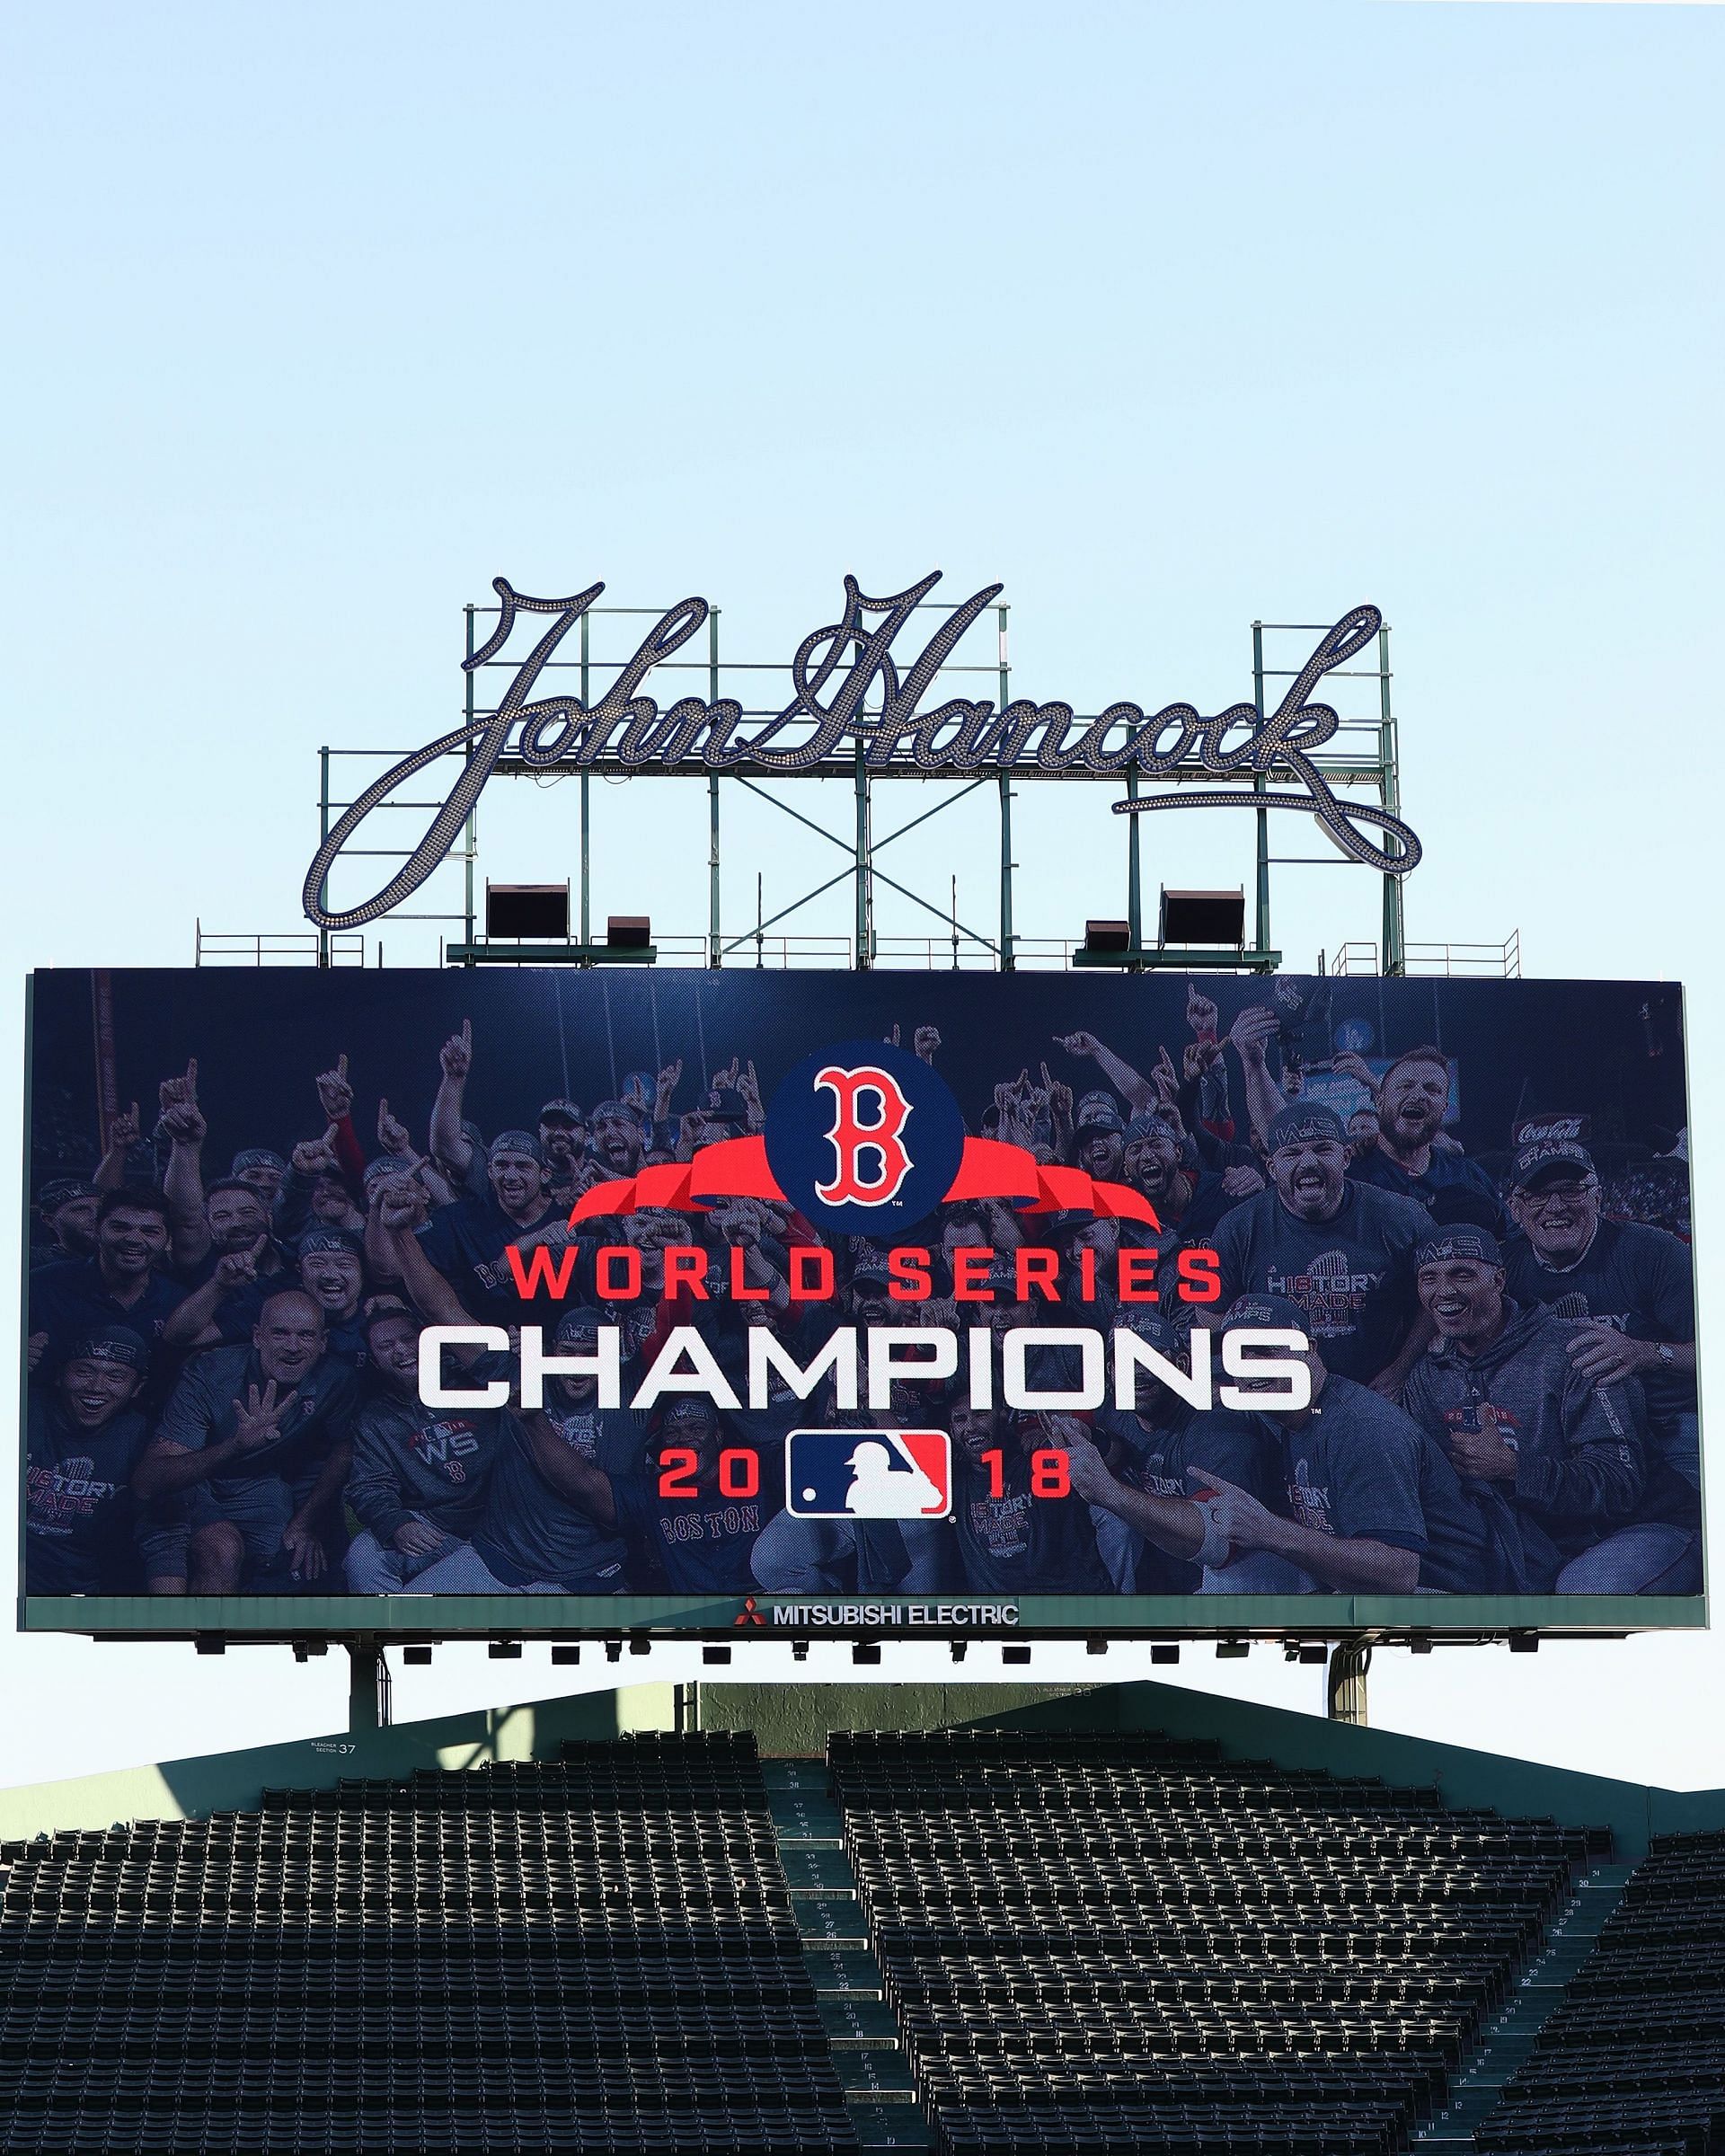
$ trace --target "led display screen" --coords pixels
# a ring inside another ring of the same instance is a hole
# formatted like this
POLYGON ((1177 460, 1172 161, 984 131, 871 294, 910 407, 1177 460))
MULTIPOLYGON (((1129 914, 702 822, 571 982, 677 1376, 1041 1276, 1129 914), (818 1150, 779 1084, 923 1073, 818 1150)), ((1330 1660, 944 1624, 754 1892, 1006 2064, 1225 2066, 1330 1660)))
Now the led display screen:
POLYGON ((26 1627, 141 1635, 1056 1632, 1612 1630, 1704 1621, 1682 992, 1641 984, 1071 974, 666 972, 640 968, 40 972, 31 980, 20 1586, 26 1627))

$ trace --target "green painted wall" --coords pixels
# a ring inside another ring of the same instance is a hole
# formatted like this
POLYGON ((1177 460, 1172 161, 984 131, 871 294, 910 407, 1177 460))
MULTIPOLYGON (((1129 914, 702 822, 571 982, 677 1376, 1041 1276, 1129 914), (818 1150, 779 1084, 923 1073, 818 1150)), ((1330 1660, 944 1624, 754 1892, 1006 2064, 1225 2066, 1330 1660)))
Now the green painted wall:
POLYGON ((786 1687, 701 1686, 696 1712, 701 1727, 753 1727, 769 1755, 819 1755, 828 1727, 929 1728, 969 1724, 1027 1728, 1157 1729, 1217 1741, 1227 1758, 1254 1758, 1406 1786, 1438 1786, 1450 1804, 1611 1829, 1621 1860, 1633 1862, 1645 1854, 1650 1834, 1725 1827, 1725 1789, 1685 1792, 1572 1772, 1394 1733, 1335 1724, 1315 1717, 1149 1683, 1064 1689, 1002 1685, 786 1687))
POLYGON ((65 1780, 0 1790, 0 1838, 17 1839, 63 1829, 99 1828, 133 1819, 208 1816, 213 1812, 255 1806, 265 1788, 324 1788, 350 1778, 402 1779, 420 1768, 464 1769, 493 1761, 552 1756, 565 1738, 609 1738, 636 1729, 668 1729, 675 1725, 675 1686, 660 1683, 547 1701, 170 1762, 65 1780))
MULTIPOLYGON (((1154 1683, 1063 1688, 984 1684, 787 1686, 710 1684, 698 1688, 694 1720, 703 1729, 753 1729, 768 1756, 820 1756, 830 1728, 1006 1727, 1142 1730, 1213 1738, 1229 1758, 1256 1758, 1408 1786, 1438 1786, 1451 1804, 1611 1829, 1623 1860, 1638 1860, 1653 1833, 1725 1827, 1725 1790, 1684 1792, 1586 1774, 1154 1683)), ((676 1687, 662 1683, 204 1757, 0 1791, 0 1838, 140 1818, 197 1816, 255 1804, 265 1787, 325 1788, 343 1779, 404 1777, 421 1766, 459 1770, 495 1760, 551 1756, 565 1738, 597 1738, 676 1726, 676 1687)))
POLYGON ((700 1728, 753 1730, 765 1755, 789 1757, 823 1757, 829 1729, 930 1729, 1027 1717, 1039 1725, 1076 1727, 1110 1727, 1106 1708, 1091 1704, 1100 1696, 1098 1688, 975 1683, 779 1686, 704 1684, 697 1687, 696 1720, 700 1728))

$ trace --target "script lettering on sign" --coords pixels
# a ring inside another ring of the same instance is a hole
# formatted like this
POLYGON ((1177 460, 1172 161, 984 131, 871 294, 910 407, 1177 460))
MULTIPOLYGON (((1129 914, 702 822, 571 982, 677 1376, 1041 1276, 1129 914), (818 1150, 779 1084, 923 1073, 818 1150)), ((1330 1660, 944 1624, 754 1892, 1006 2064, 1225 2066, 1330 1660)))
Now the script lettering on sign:
POLYGON ((1004 587, 987 585, 954 609, 902 668, 892 647, 941 578, 934 571, 896 596, 871 598, 848 576, 841 616, 806 635, 791 663, 792 700, 745 734, 738 700, 684 697, 663 708, 642 689, 649 676, 704 627, 712 608, 692 596, 666 610, 598 699, 532 694, 564 638, 604 592, 603 583, 562 598, 534 597, 494 579, 501 607, 495 633, 462 665, 469 673, 493 663, 524 616, 546 616, 549 623, 520 661, 495 708, 425 745, 367 787, 333 824, 306 873, 305 915, 325 930, 357 928, 388 913, 415 891, 447 855, 494 770, 595 769, 650 775, 686 769, 766 776, 815 775, 860 763, 872 775, 960 776, 995 770, 1109 779, 1134 771, 1154 780, 1197 771, 1234 784, 1135 796, 1112 804, 1119 815, 1215 806, 1287 809, 1312 815, 1343 855, 1386 874, 1405 875, 1420 860, 1420 842, 1404 821, 1383 809, 1340 800, 1312 756, 1340 725, 1333 708, 1311 700, 1317 685, 1379 633, 1379 611, 1361 605, 1326 632, 1272 713, 1243 702, 1206 718, 1191 703, 1173 702, 1152 712, 1123 700, 1084 720, 1066 702, 953 698, 923 708, 941 668, 1004 587), (368 901, 339 910, 324 904, 329 872, 368 817, 409 779, 454 752, 465 752, 462 773, 411 856, 368 901))

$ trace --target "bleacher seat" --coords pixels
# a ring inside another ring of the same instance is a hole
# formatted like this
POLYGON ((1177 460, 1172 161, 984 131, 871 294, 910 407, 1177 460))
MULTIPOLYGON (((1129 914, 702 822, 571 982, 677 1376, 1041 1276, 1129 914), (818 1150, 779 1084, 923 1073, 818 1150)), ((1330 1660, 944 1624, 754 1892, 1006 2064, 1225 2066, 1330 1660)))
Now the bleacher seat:
POLYGON ((562 1759, 266 1794, 260 1809, 0 1845, 0 2150, 88 2156, 337 2156, 606 2152, 606 2156, 722 2156, 856 2147, 804 1963, 752 1737, 707 1736, 565 1745, 562 1759))
POLYGON ((1134 2149, 1188 2156, 1378 2156, 1403 2149, 1544 1936, 1590 1851, 1585 1833, 1445 1807, 1438 1794, 1222 1760, 1216 1748, 1149 1734, 1027 1736, 963 1731, 833 1736, 827 1754, 871 1942, 938 2146, 957 2155, 1134 2149))
POLYGON ((1475 2139, 1479 2149, 1505 2156, 1706 2156, 1725 2147, 1725 1833, 1657 1837, 1646 1860, 1632 1873, 1596 1946, 1475 2139))

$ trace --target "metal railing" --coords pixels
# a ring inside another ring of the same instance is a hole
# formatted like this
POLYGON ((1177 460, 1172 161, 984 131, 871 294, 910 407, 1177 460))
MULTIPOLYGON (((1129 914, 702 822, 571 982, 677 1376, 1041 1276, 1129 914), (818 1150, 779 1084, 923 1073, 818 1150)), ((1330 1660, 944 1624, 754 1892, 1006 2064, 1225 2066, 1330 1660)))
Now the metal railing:
MULTIPOLYGON (((200 920, 196 923, 195 966, 318 966, 320 939, 316 930, 245 933, 203 931, 200 920)), ((366 941, 362 931, 335 932, 329 937, 329 964, 362 969, 366 962, 366 941)))
MULTIPOLYGON (((1518 928, 1500 945, 1478 942, 1409 942, 1405 948, 1405 974, 1410 976, 1432 977, 1521 978, 1522 969, 1518 928)), ((1369 941, 1354 941, 1340 945, 1326 969, 1335 976, 1375 976, 1381 971, 1378 944, 1369 941)), ((1324 954, 1320 954, 1319 971, 1326 971, 1324 954)))
MULTIPOLYGON (((854 960, 854 940, 844 935, 795 935, 748 931, 723 937, 727 970, 851 969, 854 960)), ((1000 954, 992 941, 963 932, 924 936, 878 936, 871 963, 879 970, 996 970, 1000 954)), ((317 966, 320 939, 314 930, 245 933, 208 932, 198 922, 195 962, 198 966, 317 966)), ((1518 929, 1500 945, 1469 942, 1411 942, 1405 947, 1408 976, 1519 978, 1522 971, 1518 929)), ((1080 940, 1019 936, 1013 940, 1016 970, 1068 970, 1082 945, 1080 940)), ((1345 941, 1333 954, 1320 953, 1318 971, 1343 977, 1373 977, 1381 972, 1380 946, 1371 940, 1345 941)), ((655 935, 654 945, 659 965, 705 968, 710 961, 710 938, 703 935, 655 935)), ((366 936, 357 931, 333 933, 328 939, 330 965, 352 968, 367 965, 366 936)), ((544 963, 545 944, 525 947, 522 963, 544 963)), ((509 951, 509 939, 482 940, 500 956, 509 951)), ((385 963, 381 941, 374 963, 385 963)), ((438 958, 445 962, 441 938, 438 958)))

